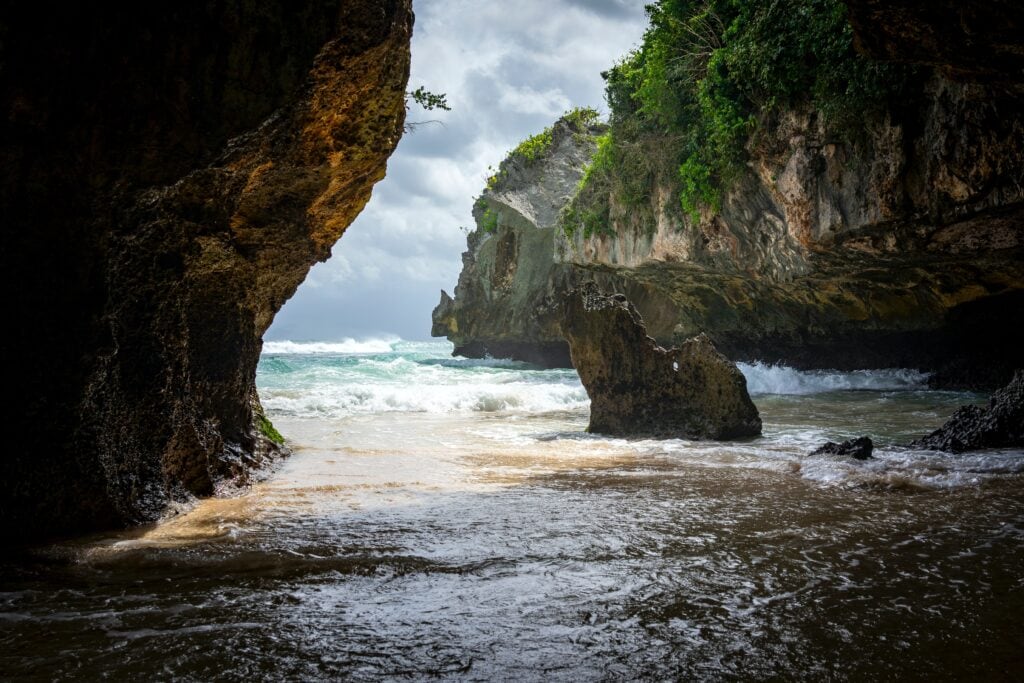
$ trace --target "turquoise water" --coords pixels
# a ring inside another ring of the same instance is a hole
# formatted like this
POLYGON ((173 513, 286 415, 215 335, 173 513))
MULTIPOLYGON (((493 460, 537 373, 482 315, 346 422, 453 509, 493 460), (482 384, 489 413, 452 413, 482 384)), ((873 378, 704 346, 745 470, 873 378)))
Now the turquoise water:
POLYGON ((1024 672, 1024 452, 1008 450, 954 456, 899 447, 942 423, 959 404, 982 396, 927 391, 922 375, 902 370, 806 373, 755 365, 742 367, 766 427, 761 438, 729 443, 616 439, 587 434, 587 398, 574 372, 542 370, 510 361, 452 359, 448 344, 352 340, 339 343, 267 343, 257 376, 262 402, 294 452, 251 489, 194 502, 150 527, 42 547, 0 565, 0 679, 61 680, 650 680, 1020 680, 1024 672), (822 441, 868 434, 879 446, 870 462, 806 455, 822 441))
POLYGON ((779 366, 739 364, 766 425, 764 437, 727 446, 681 440, 626 440, 584 435, 589 400, 574 370, 544 370, 522 362, 500 359, 453 358, 448 342, 412 342, 384 339, 330 343, 267 342, 258 372, 258 383, 265 408, 274 420, 294 420, 293 436, 300 439, 306 424, 321 420, 334 421, 391 414, 448 416, 452 425, 474 420, 504 434, 512 442, 529 443, 535 436, 529 425, 554 422, 554 439, 570 439, 637 452, 665 453, 696 463, 798 471, 802 477, 835 484, 919 485, 928 488, 957 487, 983 478, 1024 471, 1018 452, 995 452, 956 456, 897 448, 938 427, 960 404, 983 401, 982 395, 927 390, 927 376, 913 370, 891 369, 849 372, 825 371, 802 372, 779 366), (828 440, 840 440, 868 434, 877 445, 876 460, 866 463, 826 457, 806 458, 806 454, 828 440))

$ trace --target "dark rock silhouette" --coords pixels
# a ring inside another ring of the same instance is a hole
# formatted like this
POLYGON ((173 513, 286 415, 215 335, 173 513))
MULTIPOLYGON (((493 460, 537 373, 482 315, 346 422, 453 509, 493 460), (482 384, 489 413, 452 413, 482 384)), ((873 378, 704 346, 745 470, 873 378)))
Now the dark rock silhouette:
POLYGON ((1024 370, 1017 370, 1010 384, 992 394, 987 408, 971 405, 960 407, 942 427, 928 435, 911 443, 910 447, 932 450, 939 450, 957 453, 979 449, 1024 446, 1024 370))
POLYGON ((332 246, 365 205, 403 131, 412 16, 409 0, 263 0, 240 3, 213 2, 110 4, 6 4, 0 10, 0 214, 6 238, 0 268, 9 297, 2 351, 9 367, 5 392, 14 399, 7 416, 19 443, 0 460, 0 536, 28 539, 154 520, 175 500, 212 493, 220 482, 240 482, 276 452, 278 436, 260 414, 254 379, 263 333, 314 263, 328 258, 332 246))
POLYGON ((700 335, 683 343, 679 348, 664 349, 648 336, 642 318, 623 295, 605 295, 592 283, 570 293, 565 302, 561 327, 570 347, 572 360, 591 399, 590 432, 618 435, 640 435, 701 439, 727 439, 760 435, 761 419, 747 391, 745 378, 735 365, 719 353, 707 337, 700 335))
POLYGON ((822 446, 812 452, 810 455, 832 455, 849 456, 859 460, 864 460, 872 458, 873 444, 872 440, 868 437, 860 437, 849 440, 840 443, 832 442, 827 442, 822 446))

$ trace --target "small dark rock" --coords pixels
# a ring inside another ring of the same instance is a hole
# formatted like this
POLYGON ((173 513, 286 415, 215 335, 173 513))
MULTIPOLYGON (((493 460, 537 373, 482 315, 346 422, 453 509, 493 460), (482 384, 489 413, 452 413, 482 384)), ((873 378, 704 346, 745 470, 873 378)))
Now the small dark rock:
POLYGON ((678 348, 664 349, 648 336, 643 320, 633 305, 622 294, 606 295, 592 283, 570 293, 565 302, 561 326, 570 348, 572 360, 591 399, 590 432, 607 434, 704 439, 727 439, 760 435, 761 420, 746 388, 746 380, 736 366, 717 351, 709 339, 703 334, 682 343, 678 348))
POLYGON ((872 458, 873 443, 870 438, 865 436, 845 441, 841 443, 827 442, 822 446, 811 453, 811 455, 831 455, 850 456, 859 460, 864 460, 872 458))
POLYGON ((957 410, 943 426, 929 435, 911 443, 909 447, 931 450, 940 450, 955 453, 981 449, 1024 446, 1024 370, 1017 369, 1010 383, 992 395, 987 408, 971 405, 963 406, 957 410))

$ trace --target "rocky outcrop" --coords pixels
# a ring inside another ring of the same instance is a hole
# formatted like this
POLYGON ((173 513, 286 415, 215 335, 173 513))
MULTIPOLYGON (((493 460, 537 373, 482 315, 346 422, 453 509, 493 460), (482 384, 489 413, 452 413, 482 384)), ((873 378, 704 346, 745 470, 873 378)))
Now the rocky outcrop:
POLYGON ((516 150, 505 159, 473 207, 476 229, 470 233, 454 300, 442 291, 441 301, 433 314, 432 336, 447 336, 455 345, 455 355, 511 357, 546 366, 565 367, 569 364, 568 349, 558 330, 554 301, 572 276, 571 269, 555 262, 553 246, 558 228, 559 213, 571 197, 596 147, 595 137, 607 127, 577 115, 568 115, 552 125, 550 140, 540 152, 530 157, 516 150))
POLYGON ((650 292, 635 299, 654 337, 666 345, 704 331, 730 358, 782 362, 800 367, 862 367, 911 366, 934 372, 949 385, 983 386, 1005 382, 1017 361, 1014 347, 1024 346, 1022 333, 1003 329, 998 320, 1024 313, 1024 194, 1019 179, 1024 167, 1024 99, 933 77, 916 105, 873 122, 865 139, 844 139, 812 111, 790 111, 751 141, 749 171, 726 193, 719 211, 707 210, 695 219, 681 213, 671 200, 673 181, 654 181, 648 212, 654 221, 638 229, 631 218, 636 209, 620 214, 612 200, 608 234, 558 234, 555 257, 592 272, 596 267, 636 284, 618 286, 632 298, 640 287, 650 292))
POLYGON ((729 439, 760 435, 761 419, 747 392, 745 378, 735 365, 717 352, 707 337, 702 335, 686 341, 678 348, 664 349, 648 336, 642 318, 623 295, 603 295, 596 286, 590 285, 570 293, 564 303, 561 328, 570 346, 573 363, 591 400, 589 431, 602 434, 697 439, 729 439))
MULTIPOLYGON (((788 364, 801 368, 915 367, 932 373, 935 386, 987 389, 1006 384, 1024 346, 1024 331, 1002 324, 1024 315, 1024 95, 980 75, 977 67, 949 60, 961 81, 945 78, 946 69, 922 68, 911 93, 868 121, 857 135, 836 128, 814 109, 794 108, 764 122, 747 144, 748 165, 717 206, 692 217, 680 210, 675 174, 628 179, 642 185, 639 202, 627 204, 609 192, 605 230, 553 230, 550 257, 545 244, 499 250, 501 234, 474 233, 447 327, 439 327, 467 355, 486 350, 498 339, 520 358, 532 348, 557 348, 559 331, 535 313, 581 283, 595 281, 605 290, 623 292, 644 316, 650 334, 662 345, 672 345, 703 332, 730 358, 788 364), (516 256, 503 272, 531 273, 517 281, 515 297, 493 295, 495 280, 487 250, 516 256)), ((936 8, 934 35, 957 30, 936 8)), ((1010 56, 1023 43, 1016 37, 995 49, 1010 56)), ((535 176, 517 176, 518 193, 528 193, 535 176)), ((642 141, 654 156, 663 144, 654 136, 642 141)), ((866 27, 882 15, 854 13, 866 27)), ((569 204, 570 214, 585 215, 588 207, 569 204)), ((883 3, 854 3, 881 10, 883 3)), ((575 191, 567 178, 562 195, 575 191)))
POLYGON ((4 535, 25 538, 152 520, 174 499, 211 493, 222 482, 238 481, 275 451, 274 433, 259 410, 254 381, 263 332, 315 262, 320 261, 364 205, 402 133, 412 17, 409 0, 305 2, 268 1, 255 3, 146 3, 130 6, 69 5, 56 14, 43 5, 4 9, 0 18, 0 103, 3 107, 0 196, 5 234, 3 269, 9 294, 8 333, 4 335, 11 443, 0 471, 0 514, 4 535))
POLYGON ((831 455, 848 456, 860 460, 864 460, 872 458, 873 446, 872 440, 868 437, 859 437, 839 443, 829 441, 822 446, 816 449, 809 454, 813 456, 822 455, 831 455))
POLYGON ((1024 447, 1024 370, 1017 370, 1010 384, 994 393, 986 408, 974 405, 963 406, 957 410, 943 426, 929 435, 910 444, 912 448, 945 451, 955 453, 989 448, 1024 447))

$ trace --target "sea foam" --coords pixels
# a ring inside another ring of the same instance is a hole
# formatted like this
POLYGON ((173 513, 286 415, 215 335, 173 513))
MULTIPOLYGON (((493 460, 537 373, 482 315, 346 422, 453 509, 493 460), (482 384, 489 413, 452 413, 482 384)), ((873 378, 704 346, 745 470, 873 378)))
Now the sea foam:
POLYGON ((400 343, 400 339, 396 337, 391 338, 358 340, 348 338, 334 342, 301 342, 286 340, 264 342, 263 353, 268 355, 281 354, 357 354, 388 353, 392 351, 395 344, 400 343))
POLYGON ((835 370, 821 370, 803 371, 780 365, 771 365, 758 362, 737 364, 747 381, 748 391, 752 394, 801 395, 850 390, 891 391, 917 390, 926 388, 928 375, 915 370, 894 368, 844 372, 835 370))

